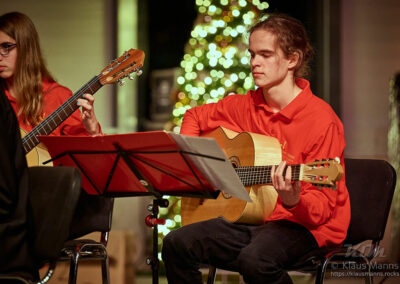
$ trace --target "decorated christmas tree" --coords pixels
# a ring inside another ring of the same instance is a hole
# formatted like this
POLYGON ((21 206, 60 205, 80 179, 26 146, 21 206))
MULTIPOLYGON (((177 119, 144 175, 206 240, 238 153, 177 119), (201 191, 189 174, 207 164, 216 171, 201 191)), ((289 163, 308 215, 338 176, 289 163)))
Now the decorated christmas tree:
MULTIPOLYGON (((187 45, 185 49, 185 54, 181 64, 181 73, 177 79, 178 91, 172 119, 174 133, 179 133, 183 116, 187 109, 204 104, 215 102, 230 94, 244 94, 254 86, 250 68, 250 57, 248 51, 248 28, 259 17, 261 12, 269 7, 267 3, 259 0, 195 0, 199 13, 187 45)), ((180 199, 175 197, 169 197, 170 207, 160 209, 160 217, 166 219, 166 224, 159 227, 159 245, 161 246, 163 237, 170 231, 181 227, 180 208, 180 199)))

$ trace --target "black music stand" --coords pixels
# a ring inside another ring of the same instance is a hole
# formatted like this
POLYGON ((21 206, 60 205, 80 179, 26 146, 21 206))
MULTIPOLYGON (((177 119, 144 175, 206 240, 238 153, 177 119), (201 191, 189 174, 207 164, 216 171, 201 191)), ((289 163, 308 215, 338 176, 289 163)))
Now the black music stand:
POLYGON ((209 181, 193 162, 191 158, 195 157, 207 160, 227 163, 226 158, 222 155, 213 156, 200 153, 182 150, 176 141, 171 138, 171 134, 161 131, 152 131, 127 134, 108 135, 95 137, 58 136, 39 136, 39 140, 45 144, 53 158, 45 163, 51 162, 55 165, 72 166, 79 168, 82 174, 82 187, 90 194, 118 197, 143 196, 147 195, 154 196, 153 204, 147 207, 151 213, 145 220, 146 225, 153 228, 153 251, 152 258, 147 258, 147 264, 151 265, 154 284, 158 284, 158 269, 159 265, 158 254, 158 225, 163 224, 164 220, 158 218, 159 207, 168 207, 168 200, 164 199, 163 195, 205 198, 216 198, 220 192, 209 181))

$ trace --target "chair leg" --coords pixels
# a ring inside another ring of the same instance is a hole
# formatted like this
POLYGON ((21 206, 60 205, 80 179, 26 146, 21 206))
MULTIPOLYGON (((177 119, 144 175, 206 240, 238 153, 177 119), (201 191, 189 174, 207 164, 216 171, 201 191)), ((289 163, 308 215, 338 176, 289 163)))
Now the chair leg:
POLYGON ((77 279, 78 267, 79 257, 79 253, 77 252, 76 251, 73 255, 73 256, 70 261, 70 266, 69 279, 68 283, 71 284, 76 284, 77 279))
POLYGON ((324 279, 325 273, 325 271, 322 271, 322 267, 318 268, 315 281, 315 284, 322 284, 324 279))
POLYGON ((102 283, 104 284, 108 284, 110 283, 109 268, 109 259, 106 251, 104 252, 105 256, 104 259, 101 261, 102 265, 102 283))
POLYGON ((373 279, 371 273, 371 266, 368 260, 367 259, 366 263, 368 267, 367 275, 365 277, 365 283, 367 284, 371 284, 373 283, 373 279))
POLYGON ((207 282, 207 284, 214 284, 216 275, 216 267, 210 265, 209 268, 209 272, 207 282))
POLYGON ((323 264, 318 267, 315 282, 315 284, 322 284, 324 280, 325 276, 326 270, 327 269, 330 258, 326 259, 323 264))

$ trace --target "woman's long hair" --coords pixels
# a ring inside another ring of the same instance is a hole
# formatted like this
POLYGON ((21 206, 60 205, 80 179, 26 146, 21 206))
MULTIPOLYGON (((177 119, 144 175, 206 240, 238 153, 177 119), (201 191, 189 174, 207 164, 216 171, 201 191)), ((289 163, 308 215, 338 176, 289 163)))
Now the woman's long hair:
MULTIPOLYGON (((0 30, 15 40, 16 42, 18 53, 16 61, 15 71, 13 75, 13 79, 14 89, 19 110, 17 115, 21 117, 24 123, 34 126, 39 123, 43 105, 42 84, 43 79, 52 82, 55 81, 47 69, 41 52, 38 34, 32 21, 24 14, 17 12, 12 12, 0 16, 0 30)), ((5 87, 5 82, 0 78, 2 86, 5 87)))

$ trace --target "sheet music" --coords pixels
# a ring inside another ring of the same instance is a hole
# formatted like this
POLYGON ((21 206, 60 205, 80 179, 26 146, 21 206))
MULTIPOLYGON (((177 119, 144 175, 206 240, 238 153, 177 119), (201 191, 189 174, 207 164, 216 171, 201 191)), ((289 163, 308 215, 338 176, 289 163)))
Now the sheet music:
POLYGON ((200 171, 215 188, 225 192, 235 197, 248 202, 252 202, 239 177, 228 159, 214 138, 196 137, 183 135, 172 133, 168 133, 171 137, 179 146, 183 151, 203 155, 214 157, 221 159, 222 161, 208 157, 204 157, 197 155, 187 155, 200 171))

